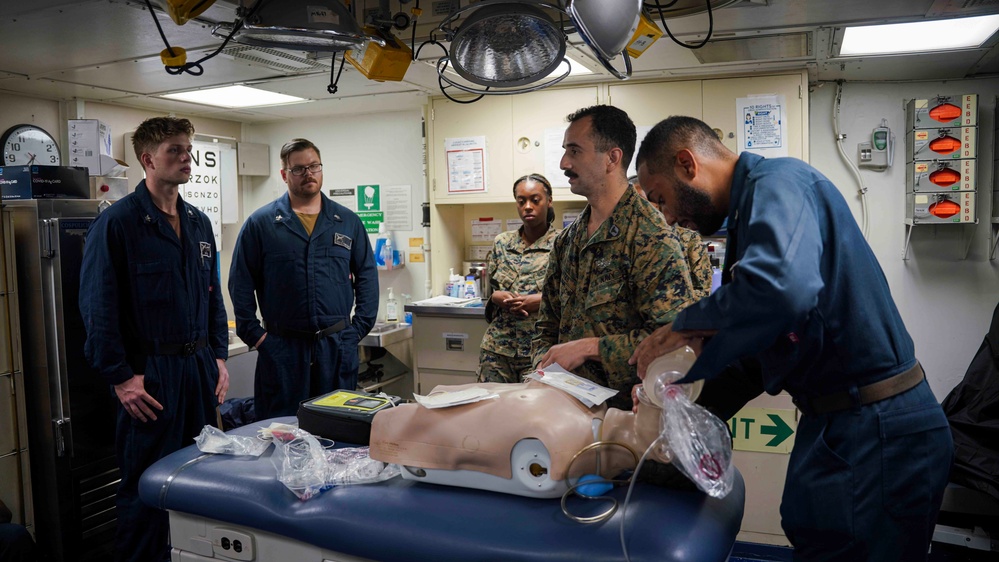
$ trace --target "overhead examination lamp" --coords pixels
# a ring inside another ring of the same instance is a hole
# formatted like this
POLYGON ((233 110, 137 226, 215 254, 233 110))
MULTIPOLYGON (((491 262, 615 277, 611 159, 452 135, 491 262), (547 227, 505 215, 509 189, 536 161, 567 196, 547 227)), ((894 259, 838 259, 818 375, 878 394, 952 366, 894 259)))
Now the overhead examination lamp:
POLYGON ((224 22, 216 25, 212 32, 215 36, 224 38, 231 35, 233 41, 251 46, 319 52, 338 52, 359 48, 369 41, 385 46, 384 39, 364 33, 351 13, 340 0, 258 0, 249 7, 244 6, 246 0, 240 0, 239 13, 252 14, 242 19, 241 26, 224 22))
POLYGON ((612 2, 604 0, 571 0, 567 10, 569 16, 579 35, 590 48, 604 68, 620 79, 628 79, 632 73, 631 59, 626 48, 638 29, 642 8, 642 0, 619 0, 612 2), (623 56, 626 70, 623 74, 610 63, 619 53, 623 56))
MULTIPOLYGON (((484 0, 478 3, 453 11, 437 28, 451 44, 451 50, 438 60, 437 69, 442 91, 447 95, 444 83, 468 93, 487 95, 517 94, 537 90, 555 84, 569 75, 569 63, 565 56, 566 48, 566 36, 561 24, 556 22, 544 9, 566 14, 560 4, 526 0, 484 0), (448 67, 473 86, 456 81, 444 73, 448 67), (539 83, 554 72, 564 62, 566 70, 553 78, 539 83), (467 16, 457 29, 451 26, 467 12, 467 16)), ((444 46, 432 38, 430 43, 444 46)))

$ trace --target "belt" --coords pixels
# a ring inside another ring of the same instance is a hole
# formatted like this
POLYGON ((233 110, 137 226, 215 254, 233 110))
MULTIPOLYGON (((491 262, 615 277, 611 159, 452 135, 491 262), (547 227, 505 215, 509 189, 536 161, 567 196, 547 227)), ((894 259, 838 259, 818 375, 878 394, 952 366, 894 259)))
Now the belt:
POLYGON ((173 355, 188 356, 192 355, 198 350, 205 348, 207 345, 207 339, 203 337, 197 340, 185 343, 169 343, 147 342, 142 345, 143 351, 146 355, 173 355))
POLYGON ((915 366, 906 371, 883 380, 857 388, 857 400, 848 391, 844 391, 810 399, 802 397, 792 399, 796 406, 807 414, 819 415, 835 412, 873 403, 898 395, 917 386, 924 378, 924 373, 918 362, 915 366))
POLYGON ((267 325, 266 330, 275 334, 281 337, 290 337, 313 340, 318 340, 343 330, 348 326, 345 320, 341 320, 326 328, 315 331, 310 331, 284 328, 277 326, 267 325))

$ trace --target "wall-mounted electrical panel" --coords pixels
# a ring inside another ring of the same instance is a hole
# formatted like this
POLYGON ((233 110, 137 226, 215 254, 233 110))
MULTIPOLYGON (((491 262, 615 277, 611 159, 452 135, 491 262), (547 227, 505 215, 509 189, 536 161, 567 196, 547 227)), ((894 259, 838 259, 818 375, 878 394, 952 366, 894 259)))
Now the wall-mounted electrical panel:
POLYGON ((962 159, 960 160, 938 160, 910 162, 906 169, 906 184, 911 192, 938 192, 961 191, 973 191, 977 189, 975 159, 962 159))
POLYGON ((966 94, 958 96, 938 96, 932 99, 919 99, 909 100, 906 105, 906 130, 925 129, 944 127, 954 127, 977 126, 978 108, 977 94, 966 94))
POLYGON ((977 224, 978 188, 977 174, 979 134, 978 129, 978 94, 941 95, 931 99, 913 99, 905 102, 906 120, 906 206, 905 221, 908 230, 902 259, 906 259, 912 226, 926 224, 977 224))
POLYGON ((977 192, 907 193, 906 220, 912 224, 973 224, 977 222, 976 210, 977 192))

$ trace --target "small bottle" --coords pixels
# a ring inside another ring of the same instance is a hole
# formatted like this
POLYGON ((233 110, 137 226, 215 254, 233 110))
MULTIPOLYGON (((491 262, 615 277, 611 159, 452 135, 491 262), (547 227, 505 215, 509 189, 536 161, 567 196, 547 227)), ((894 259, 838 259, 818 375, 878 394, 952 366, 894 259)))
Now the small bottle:
POLYGON ((477 296, 476 291, 476 286, 474 276, 468 275, 465 281, 464 292, 463 294, 464 298, 474 298, 477 296))
POLYGON ((390 270, 394 269, 394 258, 391 237, 386 236, 384 245, 382 247, 382 260, 386 270, 390 270))
POLYGON ((446 296, 451 296, 452 294, 453 281, 454 277, 454 272, 453 268, 449 268, 449 273, 448 280, 445 285, 444 294, 446 296))
POLYGON ((393 290, 390 286, 388 289, 388 297, 386 303, 386 322, 398 322, 398 304, 393 294, 393 290))
MULTIPOLYGON (((404 323, 412 325, 412 312, 404 309, 404 323)), ((403 293, 401 296, 404 298, 404 302, 405 306, 411 305, 411 295, 403 293)))
POLYGON ((462 277, 457 274, 451 275, 451 285, 450 296, 454 298, 459 298, 463 292, 464 286, 464 281, 462 277))

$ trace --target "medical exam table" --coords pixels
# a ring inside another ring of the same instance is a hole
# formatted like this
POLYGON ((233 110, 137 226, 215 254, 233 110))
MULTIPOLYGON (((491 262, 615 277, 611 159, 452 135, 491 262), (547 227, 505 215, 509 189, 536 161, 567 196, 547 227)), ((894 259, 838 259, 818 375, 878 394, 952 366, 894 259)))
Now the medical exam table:
MULTIPOLYGON (((139 495, 147 504, 170 511, 172 562, 227 560, 291 562, 418 561, 612 561, 624 560, 619 535, 622 509, 604 522, 584 525, 571 520, 562 513, 559 500, 537 499, 485 491, 420 483, 396 478, 380 483, 333 488, 307 501, 301 501, 277 479, 270 457, 273 445, 259 458, 203 454, 193 445, 159 460, 142 475, 139 495)), ((725 561, 741 526, 745 494, 743 478, 737 472, 733 491, 720 501, 699 493, 637 484, 626 512, 625 536, 631 561, 725 561)), ((257 429, 276 421, 292 423, 294 418, 277 418, 233 430, 233 435, 255 435, 257 429)), ((608 506, 602 502, 572 503, 575 514, 598 513, 608 506)), ((627 488, 620 486, 610 493, 623 505, 627 488)))

